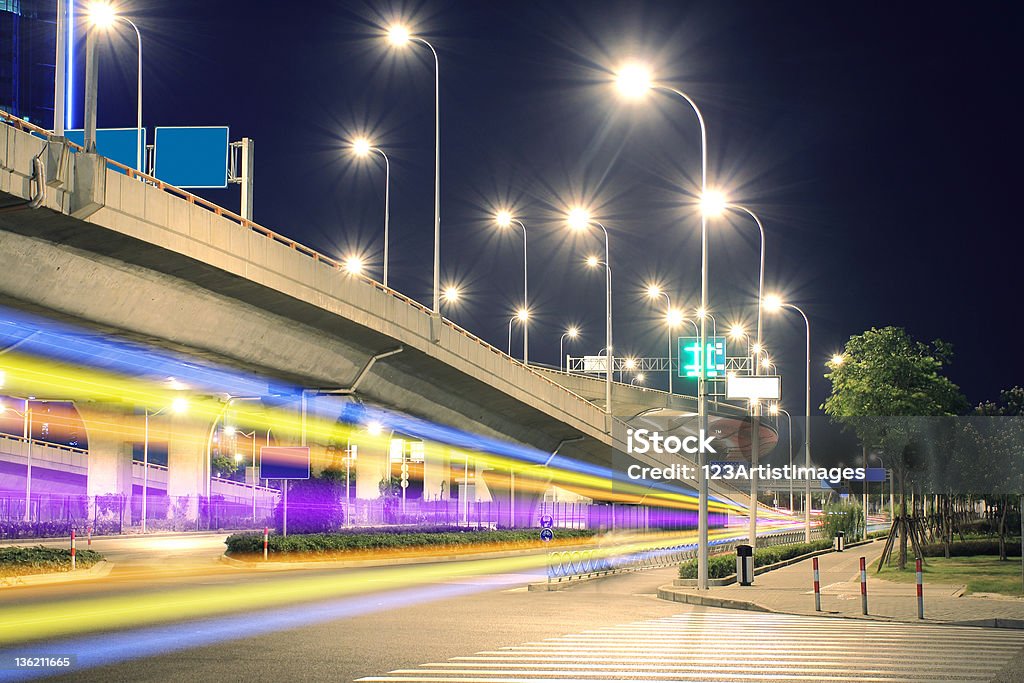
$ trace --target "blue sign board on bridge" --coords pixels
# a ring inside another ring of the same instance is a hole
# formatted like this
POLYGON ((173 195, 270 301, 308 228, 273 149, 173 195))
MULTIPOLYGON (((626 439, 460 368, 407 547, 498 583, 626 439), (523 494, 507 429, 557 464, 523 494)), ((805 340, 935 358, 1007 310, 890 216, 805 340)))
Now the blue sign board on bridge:
POLYGON ((183 188, 225 188, 228 184, 229 134, 228 126, 194 127, 156 127, 154 141, 154 176, 171 185, 183 188))
MULTIPOLYGON (((96 152, 102 156, 132 168, 137 168, 140 136, 138 128, 111 128, 107 129, 96 129, 96 152)), ((65 136, 70 142, 84 146, 84 129, 70 129, 65 131, 65 136)), ((141 136, 141 142, 144 151, 146 143, 146 132, 143 128, 141 136)), ((114 166, 113 170, 124 173, 114 166)))

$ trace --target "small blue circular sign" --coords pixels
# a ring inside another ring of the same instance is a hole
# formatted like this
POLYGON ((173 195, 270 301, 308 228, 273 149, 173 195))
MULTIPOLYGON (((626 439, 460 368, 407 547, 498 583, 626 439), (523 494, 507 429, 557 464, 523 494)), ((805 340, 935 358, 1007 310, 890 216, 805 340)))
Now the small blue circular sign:
POLYGON ((549 528, 545 528, 541 530, 540 537, 542 541, 547 542, 551 541, 553 538, 553 531, 549 528))
POLYGON ((540 526, 543 528, 548 529, 553 526, 553 517, 550 515, 543 515, 540 519, 540 526))

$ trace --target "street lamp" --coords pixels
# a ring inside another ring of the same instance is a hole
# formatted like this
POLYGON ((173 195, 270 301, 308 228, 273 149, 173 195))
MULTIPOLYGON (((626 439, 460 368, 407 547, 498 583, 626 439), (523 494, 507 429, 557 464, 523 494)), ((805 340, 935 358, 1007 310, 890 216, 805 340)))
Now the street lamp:
POLYGON ((631 381, 631 386, 636 384, 638 382, 641 384, 643 384, 646 378, 643 373, 638 373, 631 381))
POLYGON ((176 414, 184 413, 188 407, 188 401, 182 397, 175 397, 170 404, 152 413, 148 407, 144 407, 144 417, 143 482, 141 514, 142 521, 141 525, 143 534, 147 533, 149 455, 149 436, 150 432, 149 421, 151 417, 156 417, 170 408, 176 414))
MULTIPOLYGON (((528 281, 527 256, 527 231, 524 223, 513 217, 510 211, 506 210, 497 211, 495 221, 499 228, 505 229, 511 227, 512 223, 517 224, 522 228, 523 236, 523 290, 524 294, 523 303, 523 311, 529 312, 528 281)), ((524 327, 523 362, 528 365, 528 327, 525 323, 524 317, 524 327)))
POLYGON ((513 322, 518 320, 522 324, 524 331, 524 335, 525 337, 529 316, 529 312, 525 309, 519 309, 515 315, 510 318, 508 326, 508 354, 511 358, 511 347, 512 325, 513 322))
POLYGON ((790 501, 789 506, 791 514, 794 509, 793 476, 793 455, 792 432, 792 421, 790 413, 786 410, 781 408, 778 404, 772 404, 769 411, 774 415, 783 414, 787 417, 788 431, 790 478, 789 486, 790 490, 790 501))
POLYGON ((681 316, 672 316, 673 311, 669 294, 661 289, 657 284, 650 284, 647 288, 647 294, 650 299, 656 300, 664 296, 666 303, 666 320, 668 327, 668 391, 671 396, 673 393, 673 353, 674 349, 673 340, 673 328, 682 322, 675 320, 681 316))
MULTIPOLYGON (((804 430, 805 467, 811 468, 810 437, 809 439, 811 402, 810 393, 810 370, 811 362, 810 339, 810 327, 808 318, 805 312, 797 306, 783 301, 777 296, 771 295, 766 297, 763 302, 764 308, 771 312, 779 311, 785 308, 798 312, 802 316, 805 323, 806 337, 806 363, 805 370, 806 374, 805 395, 805 418, 806 422, 804 430)), ((810 481, 808 478, 805 482, 805 542, 810 542, 811 531, 810 514, 810 481)))
POLYGON ((361 137, 354 140, 352 146, 353 153, 360 158, 365 158, 371 153, 377 153, 383 158, 385 166, 385 192, 383 270, 383 285, 388 288, 389 241, 389 217, 390 183, 390 165, 389 158, 383 150, 375 146, 366 137, 361 137))
POLYGON ((433 311, 435 315, 440 315, 440 141, 440 104, 439 81, 439 61, 437 53, 432 44, 420 37, 412 34, 408 28, 400 24, 395 24, 388 29, 387 38, 390 44, 395 47, 405 47, 412 41, 426 46, 433 55, 435 63, 435 196, 434 229, 433 280, 433 311))
MULTIPOLYGON (((683 99, 688 103, 696 115, 699 124, 701 137, 701 197, 707 193, 707 132, 703 115, 694 100, 684 92, 652 81, 648 69, 639 64, 631 64, 620 70, 616 78, 619 94, 628 99, 640 99, 651 90, 659 90, 683 99)), ((698 480, 699 498, 698 521, 698 571, 697 584, 698 590, 706 590, 708 586, 708 482, 703 470, 707 457, 703 449, 698 450, 698 480)), ((706 433, 708 428, 708 394, 706 361, 707 337, 706 320, 701 318, 700 334, 701 370, 698 380, 698 408, 699 428, 706 433)), ((705 214, 701 211, 701 308, 706 310, 708 306, 708 255, 707 222, 705 214)))
MULTIPOLYGON (((611 404, 611 386, 614 363, 612 348, 612 272, 610 266, 610 242, 607 229, 599 222, 592 220, 587 210, 579 207, 570 210, 567 216, 567 222, 570 229, 579 232, 585 231, 592 225, 596 225, 601 228, 605 238, 605 256, 604 263, 606 274, 606 347, 608 352, 606 359, 606 376, 605 407, 607 432, 611 432, 612 427, 611 422, 612 411, 611 404)), ((596 256, 591 256, 586 259, 588 267, 596 267, 602 263, 596 256)))
POLYGON ((102 2, 90 4, 87 15, 93 27, 104 29, 112 27, 116 20, 123 21, 132 27, 136 33, 138 49, 137 72, 137 164, 136 169, 144 174, 144 153, 142 113, 142 43, 141 34, 136 24, 126 17, 118 14, 110 4, 102 2))
MULTIPOLYGON (((564 362, 563 347, 564 341, 567 337, 572 340, 575 340, 579 335, 579 329, 575 326, 570 326, 560 337, 559 355, 560 371, 562 370, 562 363, 564 362)), ((568 372, 568 366, 564 369, 568 372)))
MULTIPOLYGON (((762 223, 758 216, 748 208, 743 206, 729 203, 721 192, 713 191, 706 191, 702 197, 701 202, 702 211, 706 217, 712 217, 720 215, 725 211, 729 209, 745 213, 753 219, 759 229, 760 241, 759 273, 756 342, 759 346, 762 342, 762 313, 764 293, 765 255, 765 231, 762 223)), ((757 374, 756 357, 754 374, 757 374)))

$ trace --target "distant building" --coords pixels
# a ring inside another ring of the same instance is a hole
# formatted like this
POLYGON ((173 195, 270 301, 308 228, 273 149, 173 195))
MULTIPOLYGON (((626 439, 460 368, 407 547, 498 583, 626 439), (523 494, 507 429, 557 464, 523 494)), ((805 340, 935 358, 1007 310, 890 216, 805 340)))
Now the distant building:
POLYGON ((0 0, 0 109, 39 126, 51 128, 53 123, 54 72, 57 0, 0 0))

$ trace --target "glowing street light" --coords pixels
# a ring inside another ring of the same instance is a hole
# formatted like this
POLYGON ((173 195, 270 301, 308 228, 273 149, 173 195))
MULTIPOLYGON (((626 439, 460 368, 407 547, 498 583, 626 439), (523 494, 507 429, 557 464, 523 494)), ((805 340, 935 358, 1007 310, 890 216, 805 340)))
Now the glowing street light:
POLYGON ((398 47, 404 46, 410 41, 411 37, 409 29, 403 25, 399 24, 395 24, 388 29, 387 38, 391 45, 398 47))
POLYGON ((345 258, 343 265, 345 272, 351 275, 358 275, 362 274, 365 267, 365 262, 361 257, 354 255, 345 258))
POLYGON ((404 47, 413 42, 426 46, 433 55, 435 63, 435 177, 433 276, 433 311, 435 315, 440 315, 440 222, 440 111, 439 68, 439 61, 437 53, 432 44, 423 38, 413 34, 407 26, 396 24, 390 27, 387 32, 387 39, 392 46, 399 47, 404 47))
MULTIPOLYGON (((88 20, 93 27, 104 30, 112 27, 117 20, 121 20, 131 26, 136 33, 138 50, 137 51, 137 162, 136 169, 141 173, 145 173, 144 164, 143 124, 142 115, 142 43, 141 34, 137 25, 128 18, 118 14, 111 4, 104 2, 94 2, 88 6, 87 15, 88 20)), ((93 115, 95 121, 95 100, 92 101, 93 115)))
MULTIPOLYGON (((610 241, 607 229, 600 223, 591 219, 589 211, 581 207, 577 207, 570 210, 567 215, 567 222, 570 229, 580 232, 587 230, 592 224, 601 228, 605 238, 605 257, 603 262, 606 273, 606 347, 608 352, 606 359, 606 384, 605 399, 606 427, 609 434, 612 429, 612 423, 611 386, 614 363, 612 348, 612 275, 610 264, 610 241)), ((602 263, 596 256, 589 256, 586 262, 589 267, 596 267, 602 263)))
POLYGON ((703 215, 707 217, 716 217, 721 215, 728 207, 725 197, 720 191, 710 190, 703 193, 700 199, 700 208, 703 215))
POLYGON ((625 66, 620 70, 616 76, 616 85, 620 94, 627 99, 638 99, 644 96, 652 87, 649 71, 642 65, 633 63, 625 66))
POLYGON ((831 359, 831 364, 835 366, 841 366, 845 361, 845 357, 841 354, 834 354, 831 359))
MULTIPOLYGON (((523 240, 523 305, 527 311, 529 306, 528 285, 527 250, 527 232, 525 224, 521 221, 513 217, 512 213, 507 210, 499 210, 495 216, 495 221, 499 228, 504 229, 510 228, 513 224, 517 224, 522 228, 523 240)), ((528 326, 524 325, 523 332, 523 363, 528 365, 528 326)))
MULTIPOLYGON (((560 371, 562 370, 564 357, 563 352, 563 344, 566 338, 572 340, 576 340, 580 333, 579 329, 575 326, 570 326, 560 337, 559 353, 560 371)), ((569 370, 566 364, 566 372, 569 370)))
MULTIPOLYGON (((805 417, 804 436, 805 464, 806 468, 811 468, 811 458, 809 432, 810 428, 810 408, 811 404, 810 389, 810 371, 811 367, 810 330, 809 320, 805 312, 797 306, 783 301, 778 295, 770 295, 765 297, 763 303, 766 310, 773 312, 789 309, 798 312, 802 317, 805 323, 806 339, 805 392, 805 417)), ((810 484, 808 479, 805 483, 805 542, 810 542, 811 529, 810 518, 810 484)))
POLYGON ((458 302, 462 293, 459 288, 454 286, 450 286, 445 288, 443 295, 444 301, 449 304, 454 304, 458 302))
POLYGON ((643 373, 639 373, 631 380, 631 386, 637 383, 642 384, 645 382, 646 377, 643 373))
POLYGON ((352 142, 352 151, 357 157, 364 158, 371 153, 379 154, 385 164, 385 195, 384 220, 383 276, 382 284, 388 288, 389 260, 389 216, 390 194, 390 160, 383 150, 373 145, 371 141, 364 137, 359 137, 352 142))

